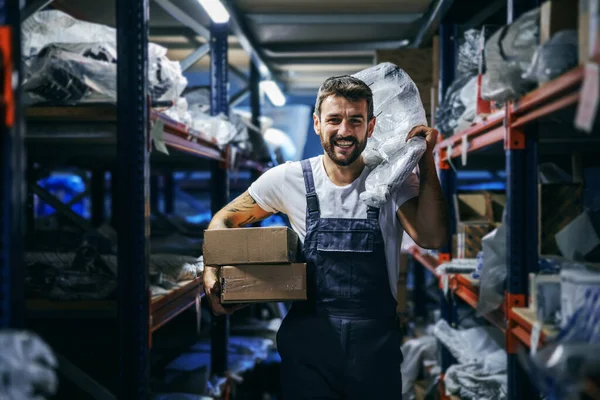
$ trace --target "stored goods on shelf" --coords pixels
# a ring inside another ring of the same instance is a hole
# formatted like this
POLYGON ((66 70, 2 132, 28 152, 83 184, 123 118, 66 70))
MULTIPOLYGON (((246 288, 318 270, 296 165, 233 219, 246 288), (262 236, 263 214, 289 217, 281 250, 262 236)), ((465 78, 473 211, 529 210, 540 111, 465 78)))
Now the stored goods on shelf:
POLYGON ((457 222, 455 245, 454 253, 460 258, 476 258, 478 253, 482 250, 481 242, 483 237, 493 230, 500 223, 505 201, 505 195, 501 194, 493 194, 485 192, 483 193, 463 194, 459 194, 454 197, 454 205, 457 222))
MULTIPOLYGON (((77 20, 60 11, 51 10, 37 12, 23 23, 23 53, 25 60, 26 71, 23 84, 25 93, 31 95, 33 101, 69 102, 90 101, 102 99, 116 101, 116 30, 107 26, 77 20)), ((167 49, 150 42, 148 47, 149 63, 148 68, 149 88, 154 100, 177 100, 187 84, 179 63, 171 61, 166 57, 167 49)))
POLYGON ((426 148, 425 140, 417 136, 406 143, 406 137, 414 127, 421 125, 427 126, 427 121, 418 90, 415 84, 406 72, 391 63, 382 63, 354 75, 372 88, 373 96, 374 114, 377 118, 374 133, 367 143, 363 156, 366 164, 371 170, 366 180, 366 191, 359 196, 368 206, 379 207, 385 203, 394 189, 398 188, 411 173, 417 165, 426 148))
MULTIPOLYGON (((578 9, 574 5, 572 0, 545 0, 540 7, 540 44, 544 44, 559 32, 567 30, 577 30, 578 18, 578 9)), ((577 38, 575 38, 576 54, 577 57, 577 38)))
POLYGON ((33 333, 22 331, 6 331, 0 333, 0 377, 0 398, 14 400, 43 400, 47 398, 53 398, 58 388, 58 378, 55 371, 58 366, 58 362, 51 348, 39 337, 33 333))
POLYGON ((544 84, 566 72, 578 64, 578 55, 577 32, 574 30, 559 31, 549 40, 538 47, 534 55, 530 66, 523 76, 526 80, 537 82, 539 84, 544 84))
POLYGON ((494 327, 479 327, 462 330, 452 329, 445 320, 439 320, 434 329, 434 334, 450 351, 459 363, 451 366, 444 372, 444 382, 446 389, 449 393, 458 395, 462 399, 506 399, 508 390, 507 383, 507 358, 506 353, 501 344, 503 340, 497 336, 498 332, 494 327))
POLYGON ((576 261, 600 262, 600 211, 587 210, 575 218, 559 232, 556 235, 556 240, 558 247, 563 255, 568 259, 576 261))
POLYGON ((600 53, 600 0, 579 0, 578 38, 579 40, 579 62, 582 64, 587 62, 592 57, 600 53))
POLYGON ((299 238, 293 230, 285 227, 265 227, 263 228, 248 228, 214 229, 205 231, 203 256, 205 264, 213 266, 224 265, 263 264, 280 264, 297 262, 300 255, 299 238))
POLYGON ((545 255, 559 254, 559 248, 557 244, 556 235, 578 217, 583 212, 583 184, 572 183, 540 184, 538 188, 539 204, 539 253, 545 255))
POLYGON ((590 290, 600 291, 600 270, 591 268, 581 264, 573 263, 563 267, 560 273, 561 285, 561 326, 565 327, 578 309, 584 305, 587 299, 587 292, 590 290))
POLYGON ((516 98, 533 88, 532 82, 523 79, 522 75, 528 69, 535 51, 539 43, 539 24, 540 10, 537 8, 522 15, 511 24, 501 28, 489 38, 485 46, 486 72, 483 76, 481 94, 483 99, 503 103, 516 98))
POLYGON ((503 304, 504 300, 505 283, 507 274, 507 259, 506 226, 505 219, 503 224, 482 239, 483 254, 480 281, 480 285, 479 298, 477 306, 477 316, 482 316, 497 309, 503 304))
POLYGON ((235 303, 241 303, 302 300, 307 300, 306 269, 306 264, 300 263, 279 264, 224 266, 219 271, 221 300, 222 304, 235 303))

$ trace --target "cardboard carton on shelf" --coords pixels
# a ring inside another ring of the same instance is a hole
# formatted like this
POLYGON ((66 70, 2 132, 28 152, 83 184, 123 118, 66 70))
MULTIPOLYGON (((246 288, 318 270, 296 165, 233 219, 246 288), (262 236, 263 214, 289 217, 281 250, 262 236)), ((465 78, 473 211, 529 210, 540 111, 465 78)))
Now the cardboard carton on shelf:
POLYGON ((306 283, 306 264, 298 263, 279 264, 224 266, 220 271, 221 299, 222 304, 303 300, 307 300, 306 283))
POLYGON ((579 10, 578 15, 578 33, 579 55, 579 63, 584 64, 592 57, 600 52, 600 0, 579 0, 578 5, 579 10))
POLYGON ((300 250, 298 236, 294 231, 286 227, 267 227, 265 228, 243 228, 206 230, 204 238, 204 259, 206 265, 227 265, 268 264, 283 264, 297 262, 300 250))
POLYGON ((457 194, 454 199, 455 214, 457 217, 457 231, 456 238, 453 238, 453 252, 456 258, 476 258, 478 252, 482 251, 482 241, 483 237, 496 228, 502 219, 502 214, 505 204, 505 195, 486 192, 478 192, 480 193, 457 194))
POLYGON ((539 227, 538 232, 539 254, 551 255, 555 255, 559 254, 559 250, 555 236, 580 215, 583 211, 583 184, 577 183, 572 184, 558 183, 556 184, 540 184, 538 188, 538 199, 539 227))
POLYGON ((572 0, 547 0, 540 7, 540 45, 546 42, 556 33, 563 30, 577 30, 578 24, 578 8, 574 5, 572 0))

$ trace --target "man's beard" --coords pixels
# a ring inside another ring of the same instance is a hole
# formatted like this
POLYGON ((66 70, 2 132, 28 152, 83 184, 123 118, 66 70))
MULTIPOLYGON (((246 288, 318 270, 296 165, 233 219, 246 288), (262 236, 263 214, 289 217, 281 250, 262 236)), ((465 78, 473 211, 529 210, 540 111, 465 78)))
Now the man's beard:
POLYGON ((359 158, 366 147, 367 141, 366 139, 362 142, 354 137, 349 137, 343 138, 338 135, 333 136, 327 141, 321 133, 320 135, 322 146, 329 157, 336 165, 341 166, 348 166, 355 162, 359 158), (336 155, 335 150, 335 142, 342 139, 346 141, 351 141, 354 145, 354 149, 350 155, 346 158, 340 158, 336 155))

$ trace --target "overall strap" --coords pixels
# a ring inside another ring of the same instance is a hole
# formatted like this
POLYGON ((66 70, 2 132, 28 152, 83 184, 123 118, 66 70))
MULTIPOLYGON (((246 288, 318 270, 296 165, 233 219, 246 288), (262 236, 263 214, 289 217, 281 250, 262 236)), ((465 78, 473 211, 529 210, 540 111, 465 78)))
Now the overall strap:
POLYGON ((377 223, 379 220, 379 216, 380 210, 381 209, 370 206, 368 206, 367 213, 367 219, 376 221, 377 223))
POLYGON ((307 208, 309 215, 317 216, 320 215, 320 210, 318 198, 316 192, 312 170, 310 160, 306 159, 301 161, 302 170, 306 189, 307 208))

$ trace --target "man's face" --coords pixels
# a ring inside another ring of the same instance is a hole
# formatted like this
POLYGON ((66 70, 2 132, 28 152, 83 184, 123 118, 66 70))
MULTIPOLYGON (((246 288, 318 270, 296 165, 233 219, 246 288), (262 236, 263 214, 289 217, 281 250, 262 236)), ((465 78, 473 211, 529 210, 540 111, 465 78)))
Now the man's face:
POLYGON ((375 125, 375 118, 367 121, 367 100, 353 102, 341 96, 331 95, 322 102, 320 119, 317 114, 313 115, 315 132, 319 135, 325 152, 334 163, 340 166, 349 166, 359 158, 367 143, 367 139, 372 135, 375 125))

